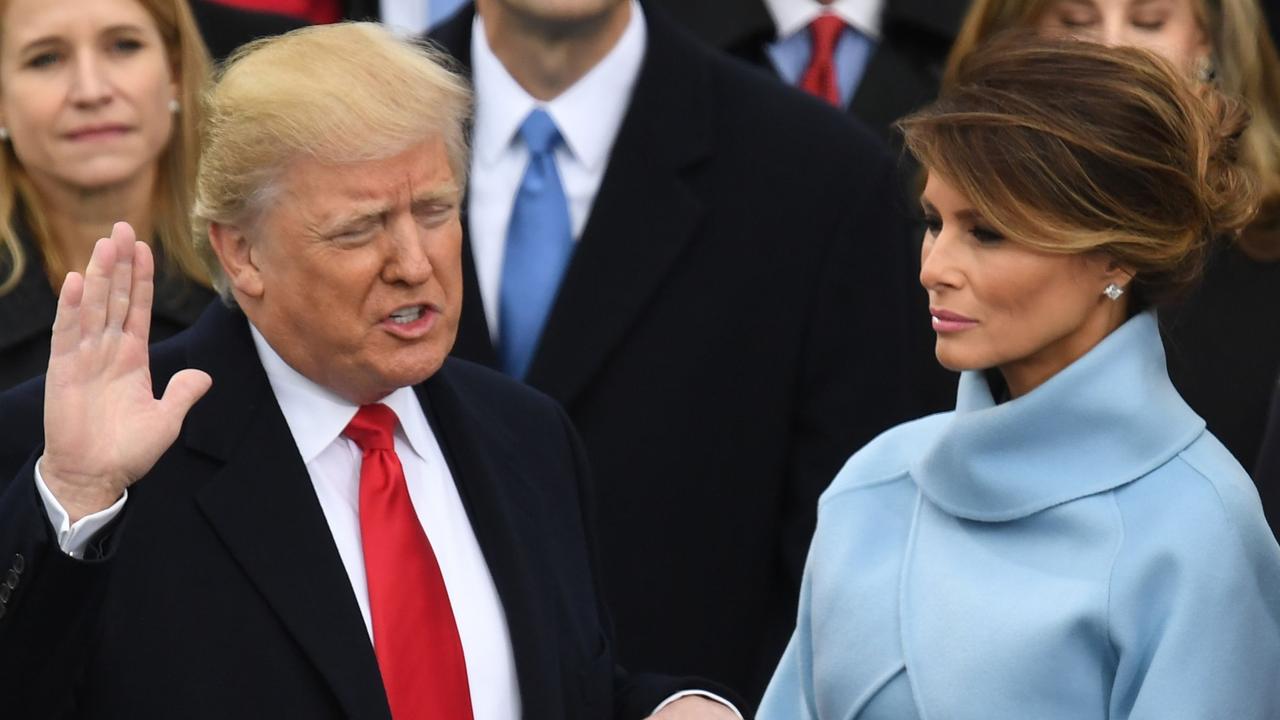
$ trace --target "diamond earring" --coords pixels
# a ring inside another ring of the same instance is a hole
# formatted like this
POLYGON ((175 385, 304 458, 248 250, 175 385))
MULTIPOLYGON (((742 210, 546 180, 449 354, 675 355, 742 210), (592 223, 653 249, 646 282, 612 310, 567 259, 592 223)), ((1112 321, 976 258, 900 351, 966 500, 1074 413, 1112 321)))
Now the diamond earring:
POLYGON ((176 115, 180 112, 181 108, 179 101, 176 99, 171 99, 168 104, 168 108, 171 113, 176 115))
POLYGON ((9 132, 7 128, 8 127, 0 126, 0 142, 7 141, 9 138, 9 132))
POLYGON ((1103 294, 1113 301, 1117 301, 1125 292, 1120 286, 1114 283, 1111 283, 1104 289, 1103 294))

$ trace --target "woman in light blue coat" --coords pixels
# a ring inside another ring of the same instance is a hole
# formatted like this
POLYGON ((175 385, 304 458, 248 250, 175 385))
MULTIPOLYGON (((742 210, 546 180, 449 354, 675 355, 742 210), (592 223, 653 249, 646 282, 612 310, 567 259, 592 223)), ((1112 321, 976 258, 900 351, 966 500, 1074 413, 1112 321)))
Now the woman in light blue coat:
POLYGON ((1140 50, 1014 38, 971 57, 940 102, 901 123, 909 147, 929 173, 922 200, 926 223, 921 269, 942 364, 963 372, 955 410, 893 428, 853 456, 823 496, 801 591, 797 628, 764 697, 759 718, 851 720, 1274 720, 1280 717, 1280 550, 1268 529, 1252 481, 1170 385, 1154 309, 1189 288, 1210 242, 1229 241, 1257 207, 1254 183, 1236 161, 1236 140, 1247 119, 1241 107, 1211 91, 1193 90, 1173 68, 1140 50))

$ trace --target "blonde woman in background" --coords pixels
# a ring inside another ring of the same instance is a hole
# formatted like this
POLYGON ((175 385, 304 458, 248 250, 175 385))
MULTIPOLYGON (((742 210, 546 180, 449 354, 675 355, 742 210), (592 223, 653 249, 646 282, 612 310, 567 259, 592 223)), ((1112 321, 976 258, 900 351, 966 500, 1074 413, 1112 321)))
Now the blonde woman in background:
POLYGON ((185 0, 0 0, 0 205, 0 391, 45 371, 58 290, 67 271, 84 271, 97 238, 106 236, 116 220, 127 220, 155 249, 159 258, 151 339, 160 340, 190 325, 213 296, 191 241, 190 214, 198 154, 199 98, 209 70, 208 56, 185 0))
MULTIPOLYGON (((1034 28, 1046 36, 1072 36, 1113 45, 1134 45, 1158 52, 1194 77, 1246 102, 1253 119, 1241 138, 1242 161, 1257 174, 1262 197, 1261 212, 1235 243, 1216 248, 1208 257, 1202 286, 1184 301, 1162 309, 1159 319, 1173 382, 1185 399, 1245 468, 1254 468, 1267 420, 1269 396, 1280 372, 1280 334, 1275 317, 1280 304, 1280 59, 1268 33, 1266 20, 1256 0, 976 0, 969 10, 948 61, 943 85, 954 82, 958 64, 997 33, 1014 27, 1034 28)), ((1274 532, 1280 533, 1280 488, 1258 487, 1274 532)))

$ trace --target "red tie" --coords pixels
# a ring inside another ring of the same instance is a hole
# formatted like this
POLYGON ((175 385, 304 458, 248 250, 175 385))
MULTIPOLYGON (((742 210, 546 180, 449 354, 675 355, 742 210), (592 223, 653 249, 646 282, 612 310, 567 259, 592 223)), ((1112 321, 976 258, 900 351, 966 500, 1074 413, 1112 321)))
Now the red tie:
POLYGON ((845 27, 845 23, 836 15, 824 14, 815 19, 810 26, 812 42, 812 53, 809 65, 802 76, 800 88, 826 101, 834 106, 839 107, 840 103, 834 60, 834 53, 839 38, 845 27))
POLYGON ((343 433, 360 447, 363 454, 360 473, 359 512, 375 651, 394 720, 464 720, 472 718, 465 659, 444 581, 433 551, 412 504, 400 462, 394 450, 393 431, 398 419, 388 406, 379 404, 362 406, 343 433))

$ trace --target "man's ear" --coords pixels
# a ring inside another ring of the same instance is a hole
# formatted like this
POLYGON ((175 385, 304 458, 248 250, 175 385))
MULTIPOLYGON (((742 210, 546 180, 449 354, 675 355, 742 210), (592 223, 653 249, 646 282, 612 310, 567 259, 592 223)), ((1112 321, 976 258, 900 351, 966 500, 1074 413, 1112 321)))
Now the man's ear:
POLYGON ((218 258, 231 286, 237 295, 257 299, 262 296, 264 289, 261 272, 255 261, 251 243, 248 238, 238 226, 214 222, 210 222, 208 233, 211 247, 218 258))

